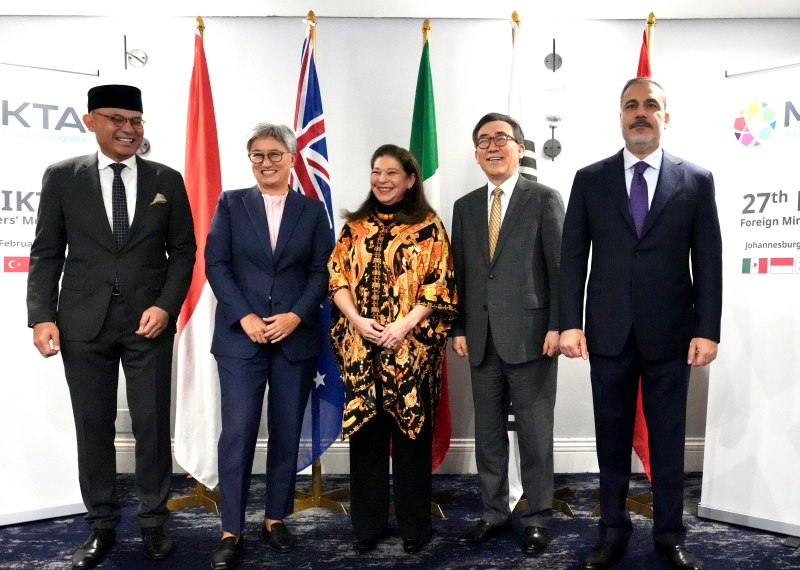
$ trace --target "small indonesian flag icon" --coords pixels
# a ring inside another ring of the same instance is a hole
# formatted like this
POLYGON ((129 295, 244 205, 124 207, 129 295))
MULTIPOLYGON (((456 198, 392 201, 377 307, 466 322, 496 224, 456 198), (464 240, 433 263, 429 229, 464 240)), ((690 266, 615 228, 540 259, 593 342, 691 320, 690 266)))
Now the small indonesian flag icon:
POLYGON ((770 273, 792 274, 794 267, 794 258, 770 258, 770 273))
POLYGON ((766 258, 744 258, 742 264, 742 274, 767 274, 768 259, 766 258))

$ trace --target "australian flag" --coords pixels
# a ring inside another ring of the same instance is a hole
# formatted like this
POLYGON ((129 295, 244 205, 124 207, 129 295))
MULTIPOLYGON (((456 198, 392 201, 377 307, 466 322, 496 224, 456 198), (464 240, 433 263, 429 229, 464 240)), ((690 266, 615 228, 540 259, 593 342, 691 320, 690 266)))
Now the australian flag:
MULTIPOLYGON (((309 23, 302 50, 301 67, 295 113, 295 129, 297 140, 297 154, 290 182, 293 190, 323 201, 327 210, 331 232, 331 240, 335 241, 324 116, 314 56, 313 24, 309 23)), ((325 299, 320 308, 323 351, 317 363, 317 373, 305 414, 298 458, 297 470, 301 471, 317 460, 322 454, 340 435, 344 395, 341 375, 334 359, 329 339, 331 312, 329 301, 325 299)))

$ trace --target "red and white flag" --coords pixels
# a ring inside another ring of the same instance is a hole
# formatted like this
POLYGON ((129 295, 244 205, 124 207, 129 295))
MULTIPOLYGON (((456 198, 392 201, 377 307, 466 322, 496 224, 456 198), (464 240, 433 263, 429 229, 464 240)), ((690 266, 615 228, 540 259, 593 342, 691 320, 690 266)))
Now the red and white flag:
POLYGON ((221 425, 219 378, 215 361, 209 350, 213 334, 216 300, 205 276, 204 252, 208 231, 222 187, 217 133, 213 101, 202 36, 198 27, 195 32, 195 53, 189 94, 185 159, 185 181, 194 220, 195 237, 197 242, 197 257, 190 289, 181 311, 178 322, 176 416, 175 425, 175 457, 177 462, 199 482, 212 489, 218 484, 217 446, 221 425))
POLYGON ((770 273, 777 273, 792 274, 794 270, 794 258, 789 257, 787 258, 770 258, 770 273))

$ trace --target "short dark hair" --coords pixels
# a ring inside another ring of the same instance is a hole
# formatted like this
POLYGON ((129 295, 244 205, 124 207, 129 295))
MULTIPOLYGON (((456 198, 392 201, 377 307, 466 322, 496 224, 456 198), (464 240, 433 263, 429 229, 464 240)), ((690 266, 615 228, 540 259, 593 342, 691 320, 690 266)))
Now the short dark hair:
MULTIPOLYGON (((401 210, 395 213, 395 220, 401 224, 414 224, 423 222, 430 213, 436 213, 430 205, 425 196, 423 185, 421 170, 418 163, 414 157, 408 150, 393 144, 383 144, 373 154, 370 161, 371 169, 378 158, 386 156, 397 160, 407 175, 414 175, 415 179, 413 186, 406 191, 403 198, 403 206, 401 210)), ((379 202, 370 189, 364 202, 354 211, 343 211, 342 216, 349 222, 365 219, 374 213, 379 202)))
POLYGON ((662 91, 663 95, 663 99, 664 111, 667 107, 667 98, 666 91, 660 83, 653 79, 649 77, 637 77, 628 80, 625 84, 620 94, 620 105, 622 108, 623 102, 623 98, 625 93, 632 85, 642 83, 649 83, 656 86, 662 91))
POLYGON ((483 116, 478 122, 474 128, 472 134, 473 143, 477 149, 478 134, 482 126, 490 122, 501 121, 508 123, 512 128, 514 138, 518 144, 524 144, 524 133, 518 121, 507 115, 500 113, 492 112, 483 116))

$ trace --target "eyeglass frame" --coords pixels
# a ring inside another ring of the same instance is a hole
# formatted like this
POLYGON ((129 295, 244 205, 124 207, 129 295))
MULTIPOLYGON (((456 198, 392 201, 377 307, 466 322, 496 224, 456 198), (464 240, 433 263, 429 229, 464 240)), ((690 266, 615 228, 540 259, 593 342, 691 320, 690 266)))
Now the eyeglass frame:
POLYGON ((287 154, 292 155, 293 153, 286 151, 281 151, 273 150, 266 153, 258 152, 254 152, 246 154, 250 160, 252 164, 262 164, 266 158, 269 158, 270 162, 274 163, 278 163, 282 161, 283 155, 287 154), (254 155, 263 157, 258 161, 253 160, 254 155), (279 158, 276 160, 270 155, 279 155, 279 158))
POLYGON ((493 136, 481 137, 475 140, 475 146, 480 149, 485 150, 490 147, 493 141, 497 147, 502 147, 507 145, 509 140, 516 142, 519 144, 515 137, 512 135, 504 133, 500 133, 493 136), (502 144, 498 141, 505 139, 506 140, 502 144), (481 146, 484 141, 486 141, 486 146, 481 146))
POLYGON ((108 115, 97 111, 93 111, 90 113, 99 115, 109 119, 116 127, 121 128, 130 122, 132 128, 137 129, 142 129, 146 121, 140 117, 134 117, 128 118, 121 115, 108 115), (134 125, 133 121, 138 119, 139 124, 134 125), (119 120, 124 121, 119 125, 119 120))

